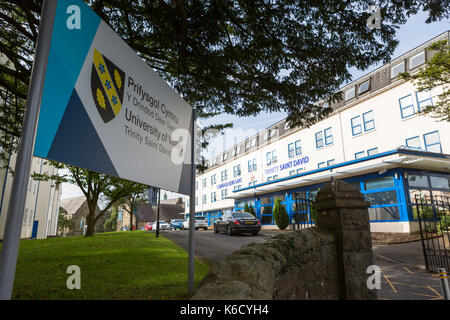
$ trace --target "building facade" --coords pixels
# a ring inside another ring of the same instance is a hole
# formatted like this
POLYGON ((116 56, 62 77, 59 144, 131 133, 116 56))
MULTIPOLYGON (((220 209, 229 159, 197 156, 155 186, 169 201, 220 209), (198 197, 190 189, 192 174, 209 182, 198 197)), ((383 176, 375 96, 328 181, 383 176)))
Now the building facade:
MULTIPOLYGON (((44 239, 50 236, 56 236, 58 231, 57 228, 61 186, 53 181, 38 181, 34 180, 30 177, 27 192, 24 216, 22 228, 21 238, 44 239)), ((11 192, 13 177, 7 168, 2 168, 0 172, 0 239, 3 239, 8 211, 9 203, 14 196, 11 192)), ((49 175, 57 174, 57 169, 49 164, 44 159, 33 158, 32 162, 31 173, 35 172, 43 174, 46 173, 49 175)), ((14 168, 16 155, 12 154, 9 158, 9 167, 14 168)))
POLYGON ((449 174, 450 170, 450 124, 419 113, 425 107, 435 102, 442 89, 438 87, 426 92, 419 92, 411 81, 398 80, 398 73, 406 71, 413 73, 422 68, 433 53, 425 49, 436 40, 449 40, 449 32, 446 32, 342 88, 344 100, 332 105, 333 113, 325 119, 307 128, 290 128, 285 119, 225 151, 209 161, 208 169, 196 177, 196 215, 205 215, 211 224, 227 210, 242 210, 246 203, 253 206, 263 225, 267 227, 274 226, 272 210, 275 199, 280 198, 291 216, 295 210, 294 193, 300 193, 312 199, 320 188, 332 179, 342 179, 352 184, 360 190, 371 205, 369 209, 372 232, 413 232, 418 228, 411 201, 416 194, 430 196, 443 195, 450 196, 449 174))

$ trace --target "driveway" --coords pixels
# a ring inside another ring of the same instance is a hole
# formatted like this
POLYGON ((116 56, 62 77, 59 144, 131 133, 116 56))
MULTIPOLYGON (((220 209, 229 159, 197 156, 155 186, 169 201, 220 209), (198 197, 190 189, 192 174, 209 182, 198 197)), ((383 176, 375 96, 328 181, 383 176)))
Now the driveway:
MULTIPOLYGON (((423 255, 420 241, 398 244, 373 244, 374 260, 374 264, 379 266, 381 270, 381 287, 378 293, 378 299, 383 300, 443 300, 439 277, 435 274, 430 273, 425 270, 423 255)), ((224 234, 216 234, 211 230, 195 232, 195 255, 199 258, 204 260, 211 265, 223 260, 231 253, 241 248, 243 245, 254 242, 263 243, 280 232, 262 230, 257 236, 241 235, 228 236, 224 234)), ((160 231, 163 236, 173 241, 185 250, 188 251, 188 230, 178 231, 160 231)))

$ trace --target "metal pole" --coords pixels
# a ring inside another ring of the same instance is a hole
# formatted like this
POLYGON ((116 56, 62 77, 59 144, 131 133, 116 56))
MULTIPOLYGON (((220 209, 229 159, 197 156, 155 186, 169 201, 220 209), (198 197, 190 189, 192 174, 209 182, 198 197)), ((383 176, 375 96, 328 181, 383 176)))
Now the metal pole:
POLYGON ((158 196, 158 204, 157 215, 156 234, 156 238, 160 237, 159 236, 160 226, 159 219, 160 221, 160 200, 161 190, 159 187, 158 196))
POLYGON ((30 178, 30 174, 36 129, 44 83, 50 47, 52 32, 56 10, 57 1, 49 1, 45 0, 43 4, 36 52, 32 72, 31 81, 29 86, 28 95, 22 128, 21 137, 15 168, 15 175, 13 181, 11 192, 11 200, 9 205, 7 218, 5 226, 5 231, 0 259, 0 300, 7 300, 11 299, 21 233, 28 183, 30 178))
POLYGON ((440 275, 441 285, 444 296, 444 300, 450 300, 450 293, 448 281, 448 275, 445 268, 439 268, 438 270, 440 275))
POLYGON ((194 232, 195 230, 195 178, 196 174, 195 161, 195 131, 196 111, 193 107, 192 114, 191 142, 191 193, 190 198, 189 221, 189 239, 188 262, 188 292, 190 297, 194 291, 194 266, 195 244, 194 232))

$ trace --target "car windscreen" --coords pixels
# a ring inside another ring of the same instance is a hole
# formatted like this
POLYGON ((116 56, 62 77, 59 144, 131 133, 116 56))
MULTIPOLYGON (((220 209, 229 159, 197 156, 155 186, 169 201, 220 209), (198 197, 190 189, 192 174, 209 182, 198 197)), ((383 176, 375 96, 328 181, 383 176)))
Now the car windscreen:
POLYGON ((176 219, 172 220, 172 222, 179 223, 179 222, 183 222, 185 220, 181 219, 176 219))
POLYGON ((195 217, 195 220, 205 220, 205 217, 195 217))
POLYGON ((243 212, 237 212, 232 214, 233 218, 254 218, 254 216, 249 213, 243 212))

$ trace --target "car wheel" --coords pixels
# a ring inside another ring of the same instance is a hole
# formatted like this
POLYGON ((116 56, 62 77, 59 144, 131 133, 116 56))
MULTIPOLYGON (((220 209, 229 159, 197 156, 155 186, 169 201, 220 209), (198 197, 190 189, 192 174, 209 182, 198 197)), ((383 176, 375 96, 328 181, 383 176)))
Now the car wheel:
POLYGON ((258 233, 258 231, 255 231, 251 233, 253 234, 251 235, 256 236, 258 233))
POLYGON ((217 230, 217 225, 214 225, 214 231, 215 233, 219 233, 218 228, 217 230))
POLYGON ((227 229, 227 234, 228 236, 232 236, 232 234, 233 234, 230 226, 228 224, 227 229))

